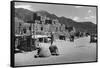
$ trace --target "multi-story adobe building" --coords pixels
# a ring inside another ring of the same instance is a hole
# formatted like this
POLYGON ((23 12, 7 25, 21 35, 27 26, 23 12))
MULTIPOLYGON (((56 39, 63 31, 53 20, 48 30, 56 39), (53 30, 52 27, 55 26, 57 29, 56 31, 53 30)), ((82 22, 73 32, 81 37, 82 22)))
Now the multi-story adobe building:
POLYGON ((29 23, 22 21, 24 20, 21 20, 16 17, 15 18, 15 33, 18 34, 28 34, 29 35, 33 33, 33 34, 40 35, 50 35, 51 31, 55 36, 56 37, 58 37, 60 35, 66 35, 64 36, 68 37, 71 35, 69 34, 74 34, 75 30, 76 31, 74 27, 68 27, 68 29, 66 29, 64 24, 60 24, 60 22, 56 19, 52 19, 52 21, 49 17, 43 16, 39 15, 41 14, 37 14, 35 15, 36 17, 34 21, 27 22, 29 23))

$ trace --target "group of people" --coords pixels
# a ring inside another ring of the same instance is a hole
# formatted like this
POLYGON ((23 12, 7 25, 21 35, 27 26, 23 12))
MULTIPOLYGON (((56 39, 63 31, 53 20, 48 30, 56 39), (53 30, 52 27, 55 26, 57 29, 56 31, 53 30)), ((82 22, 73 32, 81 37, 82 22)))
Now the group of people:
MULTIPOLYGON (((36 45, 37 50, 37 54, 34 56, 35 58, 42 57, 48 57, 52 55, 53 56, 58 56, 59 54, 59 53, 58 49, 56 45, 53 45, 54 37, 52 33, 51 34, 51 44, 49 48, 47 48, 43 46, 40 45, 42 44, 36 44, 37 46, 36 45)), ((37 41, 36 40, 36 42, 37 42, 37 41)))

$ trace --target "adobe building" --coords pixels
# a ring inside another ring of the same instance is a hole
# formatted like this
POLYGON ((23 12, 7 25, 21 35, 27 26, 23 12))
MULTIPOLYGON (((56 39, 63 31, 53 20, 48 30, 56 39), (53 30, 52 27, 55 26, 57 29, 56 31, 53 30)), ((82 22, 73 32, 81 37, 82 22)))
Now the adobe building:
POLYGON ((70 35, 75 33, 76 31, 74 27, 69 27, 65 28, 67 27, 63 24, 60 24, 58 20, 56 19, 49 19, 51 18, 44 16, 39 15, 41 14, 33 14, 33 21, 23 22, 25 21, 21 20, 16 17, 15 18, 15 26, 16 24, 15 29, 15 33, 18 34, 24 34, 31 35, 29 34, 40 35, 50 35, 51 31, 52 32, 56 40, 57 39, 58 39, 60 35, 62 35, 66 37, 69 37, 70 35))

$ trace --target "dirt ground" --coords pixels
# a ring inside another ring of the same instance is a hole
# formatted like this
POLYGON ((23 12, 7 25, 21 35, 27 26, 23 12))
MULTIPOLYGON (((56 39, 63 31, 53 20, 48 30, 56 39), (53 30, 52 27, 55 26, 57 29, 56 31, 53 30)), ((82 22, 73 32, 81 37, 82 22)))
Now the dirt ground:
MULTIPOLYGON (((96 61, 96 43, 89 43, 90 39, 89 37, 82 37, 84 38, 75 39, 75 40, 74 42, 70 42, 67 38, 66 42, 65 40, 57 40, 53 43, 58 47, 60 55, 58 56, 53 56, 42 58, 34 58, 34 55, 38 52, 36 51, 28 52, 20 53, 16 53, 15 56, 15 66, 19 66, 34 65, 49 64, 61 63, 65 63, 78 62, 94 61, 96 61)), ((46 43, 41 43, 41 45, 45 46, 43 47, 49 48, 50 44, 51 43, 45 44, 46 43)))

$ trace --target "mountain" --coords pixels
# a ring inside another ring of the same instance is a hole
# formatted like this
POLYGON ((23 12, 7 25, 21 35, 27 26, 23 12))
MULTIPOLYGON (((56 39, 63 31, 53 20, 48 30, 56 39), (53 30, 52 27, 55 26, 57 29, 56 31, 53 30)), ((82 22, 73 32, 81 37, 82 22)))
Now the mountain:
POLYGON ((76 29, 76 31, 87 32, 92 33, 96 33, 97 31, 96 32, 97 28, 97 25, 91 22, 77 22, 71 19, 63 17, 60 17, 59 20, 59 22, 64 24, 68 26, 69 27, 70 26, 74 26, 76 29))
POLYGON ((35 13, 39 13, 43 16, 46 16, 50 18, 51 19, 58 19, 58 17, 56 15, 48 13, 48 12, 41 10, 43 11, 39 11, 35 12, 22 8, 15 8, 15 16, 25 21, 29 21, 33 19, 33 14, 35 13))
POLYGON ((35 13, 31 11, 26 9, 20 8, 15 8, 15 17, 17 17, 25 21, 25 22, 31 20, 32 20, 33 16, 33 13, 35 13))
POLYGON ((43 11, 37 11, 37 13, 39 13, 43 16, 49 17, 51 19, 58 19, 58 17, 56 15, 48 13, 48 12, 41 10, 43 11))
MULTIPOLYGON (((97 25, 91 22, 77 22, 69 18, 63 17, 58 17, 54 14, 48 13, 50 12, 45 11, 41 10, 43 11, 38 11, 35 13, 39 13, 43 16, 46 16, 50 18, 51 19, 58 19, 61 24, 64 24, 69 27, 70 26, 74 26, 76 29, 76 31, 86 32, 93 33, 97 33, 97 25)), ((17 17, 21 19, 26 22, 32 20, 33 18, 33 14, 34 12, 26 9, 20 8, 15 8, 15 17, 17 17)))

